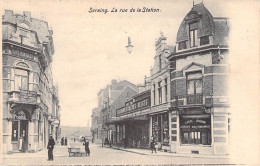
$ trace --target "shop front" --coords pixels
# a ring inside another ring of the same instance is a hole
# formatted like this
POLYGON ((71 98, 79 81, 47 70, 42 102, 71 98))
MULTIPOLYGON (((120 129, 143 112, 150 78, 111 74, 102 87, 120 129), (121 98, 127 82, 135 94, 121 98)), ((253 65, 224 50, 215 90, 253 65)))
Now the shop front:
POLYGON ((179 114, 178 121, 178 137, 179 135, 177 150, 176 148, 177 153, 184 153, 205 154, 213 154, 212 137, 212 119, 210 111, 210 109, 204 108, 185 108, 187 109, 182 109, 178 111, 178 116, 179 114))
POLYGON ((12 133, 11 138, 12 150, 15 151, 19 151, 24 152, 28 150, 28 128, 30 116, 29 117, 29 112, 28 112, 25 110, 18 110, 12 114, 12 133))
POLYGON ((147 116, 143 116, 138 118, 140 119, 138 121, 137 119, 133 120, 127 121, 126 126, 126 139, 127 145, 128 147, 139 148, 149 148, 149 121, 147 118, 147 116))
POLYGON ((156 143, 157 143, 158 147, 158 149, 168 150, 169 144, 169 116, 168 112, 163 113, 154 115, 151 116, 152 120, 152 135, 151 135, 156 143))
POLYGON ((192 144, 195 145, 211 145, 211 120, 210 115, 181 115, 180 118, 180 130, 181 144, 184 145, 192 144))

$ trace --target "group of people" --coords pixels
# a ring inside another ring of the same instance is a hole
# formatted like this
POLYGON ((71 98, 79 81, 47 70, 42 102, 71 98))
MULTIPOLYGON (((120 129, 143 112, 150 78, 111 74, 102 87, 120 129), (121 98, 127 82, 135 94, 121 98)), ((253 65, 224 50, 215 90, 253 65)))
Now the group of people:
MULTIPOLYGON (((47 147, 48 151, 48 160, 51 160, 52 162, 53 158, 53 150, 55 145, 55 141, 51 135, 49 138, 49 139, 47 147)), ((87 156, 90 156, 89 142, 88 140, 84 138, 83 146, 85 146, 85 151, 87 156)), ((65 137, 64 139, 64 136, 61 140, 61 145, 67 145, 67 138, 65 137)))

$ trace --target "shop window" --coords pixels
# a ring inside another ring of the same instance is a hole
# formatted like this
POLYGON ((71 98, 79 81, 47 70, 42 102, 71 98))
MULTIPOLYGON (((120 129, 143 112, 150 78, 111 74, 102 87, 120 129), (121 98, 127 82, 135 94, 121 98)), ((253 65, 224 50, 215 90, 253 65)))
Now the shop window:
POLYGON ((15 69, 15 90, 28 90, 28 71, 26 70, 19 69, 15 69))
POLYGON ((193 22, 195 23, 191 23, 189 26, 189 30, 190 34, 189 32, 190 36, 189 35, 190 38, 190 47, 196 47, 197 45, 197 22, 193 22))
POLYGON ((163 119, 162 117, 163 121, 162 120, 163 127, 162 125, 163 131, 163 143, 169 143, 169 131, 168 118, 168 114, 164 114, 162 115, 163 119))
POLYGON ((18 141, 18 121, 12 121, 12 141, 18 141))
POLYGON ((200 45, 204 45, 209 44, 209 36, 203 36, 205 37, 201 37, 200 40, 200 45))
POLYGON ((162 81, 158 82, 158 90, 159 100, 159 104, 163 103, 162 102, 162 91, 161 82, 162 81))
POLYGON ((210 145, 211 143, 211 123, 210 116, 202 117, 195 115, 197 116, 181 116, 180 119, 180 123, 181 139, 181 143, 184 144, 197 144, 210 145))
POLYGON ((187 46, 186 41, 181 41, 183 42, 179 42, 178 45, 178 50, 187 49, 187 46))

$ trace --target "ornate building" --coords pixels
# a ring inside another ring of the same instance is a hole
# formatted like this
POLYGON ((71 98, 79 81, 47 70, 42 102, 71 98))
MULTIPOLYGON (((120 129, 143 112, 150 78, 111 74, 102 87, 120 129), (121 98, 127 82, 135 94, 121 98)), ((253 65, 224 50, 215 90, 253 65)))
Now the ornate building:
POLYGON ((170 115, 169 117, 170 97, 170 65, 167 58, 174 50, 174 46, 169 46, 166 42, 167 38, 161 33, 160 38, 156 42, 155 46, 156 54, 154 58, 154 65, 151 70, 151 74, 150 78, 151 82, 151 110, 149 114, 150 116, 150 123, 151 121, 150 130, 151 136, 158 145, 158 148, 169 151, 170 149, 170 144, 169 129, 170 131, 169 121, 170 115))
POLYGON ((184 18, 178 30, 176 42, 176 51, 167 57, 172 64, 171 79, 171 92, 170 125, 171 127, 170 136, 171 151, 178 153, 220 154, 228 154, 228 149, 229 117, 229 109, 227 89, 227 82, 229 70, 228 57, 228 44, 227 42, 229 30, 229 23, 227 18, 214 18, 202 3, 193 6, 191 10, 184 18))
POLYGON ((2 63, 3 71, 2 75, 3 99, 3 125, 3 153, 25 151, 34 152, 43 149, 47 144, 50 133, 54 135, 54 139, 58 139, 60 131, 59 125, 60 119, 60 109, 58 95, 58 90, 57 86, 53 86, 53 82, 51 66, 52 58, 54 51, 53 39, 52 36, 53 32, 48 26, 48 22, 34 18, 32 18, 30 12, 24 12, 23 15, 15 14, 10 10, 6 10, 4 15, 2 17, 2 63))

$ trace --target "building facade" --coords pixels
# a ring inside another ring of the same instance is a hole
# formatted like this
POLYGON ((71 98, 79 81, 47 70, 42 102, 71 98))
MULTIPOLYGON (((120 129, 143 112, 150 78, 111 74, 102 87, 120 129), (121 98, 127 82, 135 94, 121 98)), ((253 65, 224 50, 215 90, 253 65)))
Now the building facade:
POLYGON ((154 66, 151 70, 151 74, 150 78, 151 82, 151 110, 149 114, 151 124, 150 127, 151 136, 158 145, 158 148, 168 151, 170 150, 170 138, 169 134, 170 128, 169 122, 170 116, 169 117, 170 99, 170 64, 167 58, 174 50, 174 46, 169 46, 166 42, 167 38, 161 33, 160 38, 156 41, 155 48, 156 54, 154 58, 154 66))
POLYGON ((220 154, 228 154, 228 149, 229 117, 229 110, 227 88, 228 75, 229 71, 228 56, 228 43, 227 43, 229 28, 228 18, 214 18, 202 3, 193 6, 191 10, 184 18, 178 30, 176 42, 176 51, 167 57, 172 64, 171 73, 171 98, 170 119, 171 151, 178 153, 220 154))
POLYGON ((150 111, 151 99, 150 94, 150 90, 146 90, 137 94, 131 98, 126 101, 124 106, 116 110, 116 120, 114 120, 116 125, 116 144, 119 145, 127 147, 136 148, 149 148, 150 126, 150 117, 149 119, 148 114, 150 111))
POLYGON ((59 138, 60 108, 59 104, 57 87, 53 86, 53 82, 51 66, 52 58, 54 51, 53 39, 52 36, 53 32, 48 26, 48 22, 34 18, 32 18, 30 12, 24 12, 23 15, 15 14, 10 10, 6 10, 4 15, 2 17, 2 64, 3 70, 2 74, 3 100, 3 124, 2 122, 3 130, 3 153, 24 151, 33 152, 43 149, 47 144, 50 133, 53 134, 55 139, 59 138))
POLYGON ((125 89, 127 86, 135 91, 137 91, 137 86, 125 80, 118 82, 116 81, 118 80, 111 80, 111 84, 106 86, 106 88, 100 90, 98 94, 98 107, 94 108, 92 111, 92 125, 91 130, 92 134, 93 142, 97 143, 101 143, 104 144, 106 139, 111 141, 112 137, 112 135, 115 135, 115 127, 110 122, 113 114, 114 116, 115 114, 115 108, 117 104, 113 106, 113 104, 118 98, 125 89))

